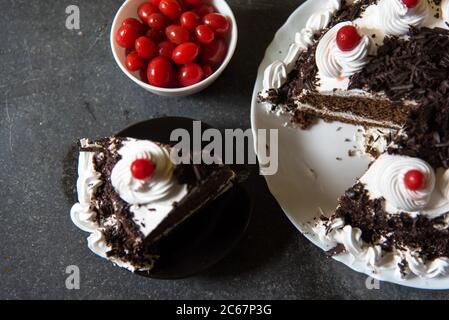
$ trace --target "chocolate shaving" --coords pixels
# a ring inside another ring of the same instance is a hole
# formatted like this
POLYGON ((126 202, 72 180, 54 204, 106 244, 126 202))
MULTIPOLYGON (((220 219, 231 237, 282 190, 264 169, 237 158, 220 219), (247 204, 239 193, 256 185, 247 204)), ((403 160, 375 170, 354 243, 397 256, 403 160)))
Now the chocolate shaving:
POLYGON ((406 40, 395 37, 388 37, 384 40, 384 44, 378 49, 378 53, 364 69, 351 77, 349 89, 362 89, 367 91, 386 94, 392 101, 415 100, 420 100, 428 96, 431 92, 443 89, 447 91, 449 84, 448 80, 449 68, 449 30, 438 28, 431 29, 427 28, 417 29, 413 27, 410 31, 410 38, 406 40))
POLYGON ((422 158, 435 168, 449 168, 449 89, 442 90, 444 91, 431 92, 423 101, 420 106, 414 109, 410 114, 403 129, 403 134, 398 135, 394 140, 393 145, 387 150, 391 154, 422 158))

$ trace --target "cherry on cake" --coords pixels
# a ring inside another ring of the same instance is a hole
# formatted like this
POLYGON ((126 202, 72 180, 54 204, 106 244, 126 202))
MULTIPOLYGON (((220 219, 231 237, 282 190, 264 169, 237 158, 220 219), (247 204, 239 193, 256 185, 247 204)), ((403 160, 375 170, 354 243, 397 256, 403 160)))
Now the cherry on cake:
POLYGON ((227 166, 216 165, 174 164, 170 159, 171 146, 152 141, 127 138, 111 137, 94 142, 87 139, 80 140, 80 149, 77 186, 78 202, 71 208, 71 217, 74 224, 84 231, 89 232, 88 245, 93 252, 102 257, 110 260, 117 265, 133 271, 147 271, 152 269, 157 258, 155 250, 158 241, 168 236, 184 222, 233 186, 236 174, 227 166))

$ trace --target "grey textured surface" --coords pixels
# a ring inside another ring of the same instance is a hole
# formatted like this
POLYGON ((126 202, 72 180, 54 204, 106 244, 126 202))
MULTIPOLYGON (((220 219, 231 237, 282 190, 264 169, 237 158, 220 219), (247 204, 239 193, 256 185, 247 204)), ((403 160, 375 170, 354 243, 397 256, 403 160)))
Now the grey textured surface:
POLYGON ((121 2, 117 0, 75 1, 81 10, 81 34, 65 29, 65 9, 72 1, 2 0, 0 63, 0 192, 2 200, 0 218, 0 298, 112 299, 163 299, 167 298, 214 299, 248 298, 281 299, 339 298, 349 299, 408 298, 416 299, 447 298, 448 293, 415 290, 384 283, 376 290, 366 290, 365 277, 332 260, 326 259, 321 252, 301 236, 289 222, 268 191, 265 183, 254 168, 247 184, 256 201, 254 217, 247 235, 237 249, 222 262, 203 275, 181 281, 157 281, 139 277, 116 267, 91 253, 86 246, 86 235, 71 223, 68 212, 72 204, 73 185, 70 181, 73 142, 80 137, 94 138, 109 135, 134 122, 167 115, 198 118, 220 128, 248 128, 251 96, 258 65, 275 32, 302 1, 230 0, 239 24, 240 38, 236 55, 222 77, 206 91, 191 97, 174 99, 158 97, 145 92, 124 76, 113 61, 108 42, 110 23, 121 2), (81 290, 68 291, 65 286, 65 270, 68 265, 78 265, 81 271, 81 290))

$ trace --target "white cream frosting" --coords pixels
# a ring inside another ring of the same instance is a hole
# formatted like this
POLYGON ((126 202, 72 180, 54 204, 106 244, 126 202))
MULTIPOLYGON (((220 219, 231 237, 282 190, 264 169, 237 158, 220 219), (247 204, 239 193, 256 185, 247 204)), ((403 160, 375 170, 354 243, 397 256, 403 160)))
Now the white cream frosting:
MULTIPOLYGON (((91 232, 96 229, 96 223, 92 222, 95 216, 95 212, 91 209, 93 197, 97 189, 103 183, 100 179, 100 174, 94 170, 93 153, 86 153, 82 152, 79 157, 78 170, 77 190, 78 192, 78 203, 74 205, 71 211, 71 218, 75 225, 84 231, 91 232)), ((80 142, 83 147, 88 147, 88 141, 84 139, 80 142)))
POLYGON ((408 267, 412 273, 420 277, 427 278, 434 278, 442 276, 447 276, 449 273, 449 259, 444 257, 436 259, 427 263, 424 262, 423 259, 414 256, 411 252, 407 252, 405 258, 408 264, 408 267))
POLYGON ((448 23, 449 23, 449 0, 443 0, 441 4, 441 8, 442 14, 443 19, 448 23))
POLYGON ((130 139, 124 142, 122 147, 118 152, 122 158, 117 163, 113 169, 111 175, 111 182, 115 190, 123 200, 132 205, 143 205, 151 204, 158 201, 169 199, 173 202, 178 201, 184 197, 187 192, 186 190, 181 190, 173 174, 175 166, 170 159, 170 151, 163 147, 150 141, 138 140, 130 139), (154 173, 147 181, 136 179, 132 176, 131 170, 131 166, 134 161, 140 159, 144 159, 151 160, 155 167, 154 173))
MULTIPOLYGON (((295 63, 299 57, 300 54, 303 50, 303 46, 300 44, 296 43, 292 43, 289 48, 288 52, 283 62, 285 66, 286 71, 286 75, 287 74, 292 71, 295 65, 295 63)), ((282 80, 282 84, 286 81, 284 80, 286 79, 282 80)))
POLYGON ((303 51, 307 50, 309 47, 313 45, 314 41, 313 39, 314 37, 313 31, 309 29, 305 28, 299 32, 298 31, 295 35, 295 43, 299 45, 303 51))
POLYGON ((283 85, 287 78, 287 69, 285 64, 281 61, 275 61, 266 68, 264 74, 263 84, 264 90, 279 89, 283 85))
POLYGON ((413 8, 409 8, 404 4, 402 0, 381 0, 378 5, 379 7, 379 13, 380 25, 384 27, 386 34, 399 36, 407 34, 411 26, 416 27, 422 26, 426 20, 429 14, 429 6, 427 0, 420 0, 417 6, 413 8))
POLYGON ((325 34, 321 39, 317 47, 316 56, 316 63, 321 74, 327 77, 332 78, 348 77, 362 70, 369 61, 368 56, 372 44, 369 36, 363 35, 358 45, 352 51, 343 51, 339 49, 336 39, 337 38, 337 34, 342 27, 353 24, 350 22, 343 22, 336 25, 325 34))
POLYGON ((327 9, 333 13, 337 12, 341 7, 341 0, 329 0, 327 4, 327 9))
POLYGON ((323 29, 328 26, 329 23, 332 16, 333 12, 332 12, 328 10, 327 11, 323 11, 314 13, 312 15, 308 20, 306 24, 306 29, 310 30, 314 33, 315 33, 323 29))

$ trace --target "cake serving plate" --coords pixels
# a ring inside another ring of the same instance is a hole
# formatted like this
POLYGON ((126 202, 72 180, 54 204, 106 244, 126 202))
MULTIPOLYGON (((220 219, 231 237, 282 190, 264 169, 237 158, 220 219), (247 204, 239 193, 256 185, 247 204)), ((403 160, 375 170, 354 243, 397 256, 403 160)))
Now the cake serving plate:
MULTIPOLYGON (((323 212, 329 216, 336 207, 338 198, 366 171, 370 162, 368 157, 349 156, 348 151, 353 150, 357 143, 355 138, 360 127, 337 122, 327 123, 321 120, 308 130, 302 130, 284 125, 289 122, 289 118, 268 113, 266 105, 258 101, 258 94, 262 89, 264 71, 269 64, 276 60, 284 60, 289 46, 294 40, 295 33, 301 30, 305 25, 308 18, 322 6, 322 2, 309 0, 294 11, 287 21, 277 32, 272 43, 268 47, 264 58, 258 69, 258 73, 252 99, 251 117, 253 133, 260 129, 279 129, 279 168, 277 174, 265 177, 270 190, 279 203, 286 215, 299 231, 308 239, 323 250, 329 249, 315 236, 311 229, 311 225, 323 212)), ((401 279, 392 270, 380 271, 375 272, 363 262, 352 259, 347 253, 333 257, 356 271, 379 280, 390 282, 405 286, 424 289, 449 289, 449 277, 429 279, 416 277, 401 279)), ((323 260, 325 255, 323 251, 323 260)))

